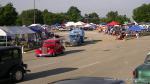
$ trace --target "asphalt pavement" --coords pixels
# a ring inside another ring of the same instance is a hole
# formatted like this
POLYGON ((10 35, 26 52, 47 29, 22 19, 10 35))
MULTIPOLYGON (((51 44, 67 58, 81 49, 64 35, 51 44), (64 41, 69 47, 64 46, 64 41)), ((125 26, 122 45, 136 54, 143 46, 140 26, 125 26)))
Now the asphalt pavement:
MULTIPOLYGON (((141 64, 142 64, 144 60, 147 53, 149 52, 150 48, 150 36, 148 36, 142 37, 138 39, 126 40, 115 40, 116 37, 107 35, 93 31, 89 32, 86 32, 86 36, 87 38, 85 42, 82 46, 74 47, 66 47, 66 50, 64 54, 56 56, 57 57, 46 57, 38 58, 34 56, 34 51, 31 51, 24 54, 23 57, 24 62, 29 66, 28 68, 32 71, 26 75, 24 81, 17 84, 46 84, 60 80, 67 79, 75 77, 103 77, 114 78, 114 80, 122 80, 126 81, 127 84, 131 84, 132 82, 132 73, 135 68, 136 67, 141 64)), ((67 36, 67 32, 61 32, 57 34, 67 36)))

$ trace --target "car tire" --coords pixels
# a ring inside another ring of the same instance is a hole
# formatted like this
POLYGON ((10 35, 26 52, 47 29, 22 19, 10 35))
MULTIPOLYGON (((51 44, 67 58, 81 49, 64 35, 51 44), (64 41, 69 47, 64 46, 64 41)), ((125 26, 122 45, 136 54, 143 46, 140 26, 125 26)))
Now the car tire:
POLYGON ((55 57, 57 55, 54 53, 53 52, 52 57, 55 57))
POLYGON ((35 54, 36 57, 41 57, 39 55, 35 54))
POLYGON ((64 54, 64 51, 62 51, 61 54, 64 54))
POLYGON ((22 81, 24 77, 24 73, 23 69, 19 68, 14 70, 10 73, 10 75, 11 81, 14 82, 18 82, 22 81))
POLYGON ((61 53, 62 54, 64 54, 65 50, 64 48, 61 53))

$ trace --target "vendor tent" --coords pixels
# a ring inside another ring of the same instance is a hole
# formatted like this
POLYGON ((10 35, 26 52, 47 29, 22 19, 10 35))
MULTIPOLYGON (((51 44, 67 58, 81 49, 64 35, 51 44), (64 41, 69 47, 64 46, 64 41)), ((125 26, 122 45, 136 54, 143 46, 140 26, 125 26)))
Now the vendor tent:
POLYGON ((28 27, 33 31, 38 33, 42 33, 44 29, 40 26, 37 25, 33 26, 35 25, 32 25, 28 27))
POLYGON ((75 26, 82 26, 86 23, 79 21, 75 23, 75 26))
POLYGON ((87 24, 85 25, 83 26, 85 27, 91 27, 93 25, 87 24))
POLYGON ((136 25, 130 27, 129 26, 128 31, 140 31, 144 30, 144 28, 140 26, 136 25))
MULTIPOLYGON (((1 29, 0 30, 0 36, 4 36, 7 37, 7 34, 6 32, 1 29)), ((7 45, 7 38, 6 39, 6 47, 7 45)))
POLYGON ((29 26, 42 26, 39 24, 32 24, 29 26))
POLYGON ((98 25, 106 25, 108 23, 103 22, 98 25))
POLYGON ((76 24, 73 22, 68 22, 64 25, 67 27, 71 26, 75 26, 76 24))
POLYGON ((2 26, 4 27, 0 27, 0 29, 1 29, 7 33, 14 35, 17 34, 30 34, 35 33, 35 32, 26 27, 18 26, 2 26))
POLYGON ((7 36, 7 34, 4 30, 0 29, 0 36, 7 36))
POLYGON ((18 35, 27 34, 32 34, 36 33, 34 32, 28 28, 27 27, 17 26, 1 26, 0 29, 0 36, 2 36, 6 37, 6 47, 7 45, 7 36, 9 36, 13 37, 15 35, 20 34, 18 35))
POLYGON ((109 26, 113 26, 121 24, 120 23, 116 21, 113 21, 107 24, 109 26))

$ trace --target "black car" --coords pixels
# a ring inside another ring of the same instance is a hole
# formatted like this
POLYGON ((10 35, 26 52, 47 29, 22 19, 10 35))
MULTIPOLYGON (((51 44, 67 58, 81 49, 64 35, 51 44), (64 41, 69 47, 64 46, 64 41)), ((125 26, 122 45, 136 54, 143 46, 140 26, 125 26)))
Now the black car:
POLYGON ((126 83, 122 80, 116 80, 111 78, 99 77, 79 77, 77 78, 67 79, 54 82, 48 84, 124 84, 126 83))
POLYGON ((22 56, 21 49, 20 47, 16 47, 12 46, 10 47, 0 47, 0 80, 7 78, 8 78, 12 79, 10 80, 14 82, 19 82, 23 80, 24 76, 24 74, 28 71, 30 70, 27 70, 27 64, 24 64, 22 60, 22 56))

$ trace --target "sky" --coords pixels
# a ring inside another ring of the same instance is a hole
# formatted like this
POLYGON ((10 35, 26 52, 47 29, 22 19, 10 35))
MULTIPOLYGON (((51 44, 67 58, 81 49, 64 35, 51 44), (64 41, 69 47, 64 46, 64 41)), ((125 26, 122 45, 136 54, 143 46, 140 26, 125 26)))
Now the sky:
MULTIPOLYGON (((95 12, 101 17, 105 17, 106 14, 110 11, 118 11, 118 13, 122 15, 126 15, 131 18, 132 14, 133 9, 134 9, 140 6, 145 3, 150 3, 150 0, 35 0, 35 5, 36 9, 45 10, 43 9, 48 9, 48 11, 56 13, 64 12, 68 12, 66 11, 68 10, 70 6, 76 6, 81 12, 83 16, 86 12, 87 14, 90 13, 95 12)), ((34 8, 34 0, 0 0, 0 3, 2 6, 10 2, 13 3, 14 7, 16 8, 17 12, 21 13, 23 10, 32 9, 34 8)))

